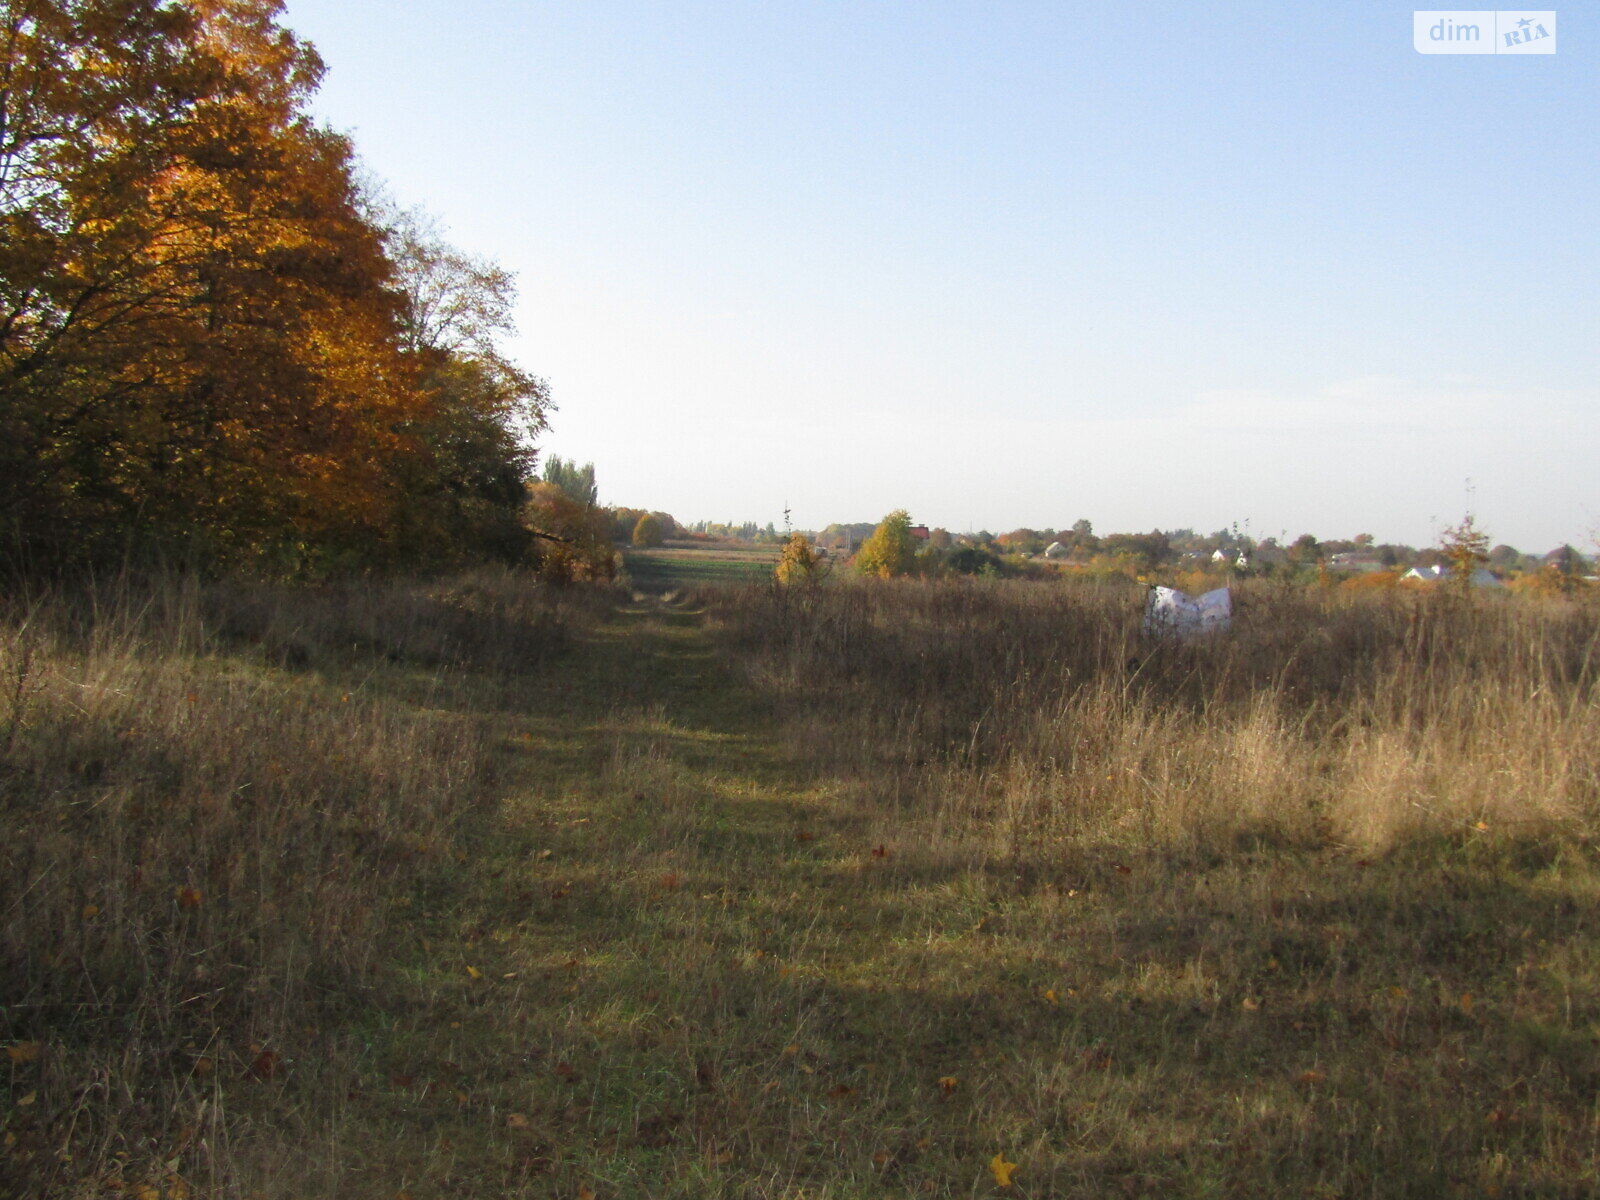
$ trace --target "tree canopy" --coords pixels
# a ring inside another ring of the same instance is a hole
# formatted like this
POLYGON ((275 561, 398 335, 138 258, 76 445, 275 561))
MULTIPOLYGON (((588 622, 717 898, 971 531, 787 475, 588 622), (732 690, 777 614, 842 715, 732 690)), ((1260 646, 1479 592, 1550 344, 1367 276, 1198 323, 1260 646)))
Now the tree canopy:
POLYGON ((279 25, 276 0, 20 0, 0 7, 0 513, 9 546, 42 563, 90 562, 145 546, 193 559, 306 565, 401 558, 406 538, 460 513, 426 513, 417 496, 452 497, 514 515, 548 401, 541 383, 521 373, 493 348, 512 297, 508 277, 404 226, 388 230, 370 218, 354 180, 349 142, 313 123, 306 108, 323 71, 315 52, 279 25))
POLYGON ((862 546, 855 560, 856 569, 863 574, 888 578, 910 573, 915 565, 916 540, 911 531, 912 525, 908 511, 901 509, 887 515, 862 546))

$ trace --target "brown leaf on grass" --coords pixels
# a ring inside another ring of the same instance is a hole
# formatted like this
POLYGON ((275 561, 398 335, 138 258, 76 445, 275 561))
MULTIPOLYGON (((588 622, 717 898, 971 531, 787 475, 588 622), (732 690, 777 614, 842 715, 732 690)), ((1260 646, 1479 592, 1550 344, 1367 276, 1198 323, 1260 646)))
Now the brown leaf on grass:
POLYGON ((1259 1001, 1249 997, 1245 997, 1241 1002, 1241 1010, 1248 1012, 1254 1012, 1259 1010, 1261 1006, 1259 1001))
POLYGON ((27 1042, 20 1042, 7 1047, 6 1053, 10 1061, 15 1064, 21 1064, 33 1062, 39 1058, 41 1051, 41 1044, 35 1040, 27 1042))
POLYGON ((1474 1009, 1475 999, 1472 993, 1463 993, 1460 998, 1459 1004, 1463 1012, 1470 1014, 1474 1009))
POLYGON ((662 887, 667 890, 674 890, 680 887, 681 881, 680 876, 675 872, 668 872, 662 876, 660 882, 662 887))
POLYGON ((576 1070, 571 1064, 564 1060, 557 1063, 555 1070, 557 1075, 565 1081, 570 1082, 575 1081, 577 1074, 576 1070))
POLYGON ((82 919, 87 920, 91 919, 99 914, 101 910, 97 905, 90 903, 83 906, 81 910, 81 915, 82 919))
POLYGON ((179 886, 174 889, 174 897, 179 906, 186 909, 194 909, 199 907, 203 900, 203 893, 198 889, 185 886, 179 886))
POLYGON ((831 1097, 838 1099, 848 1097, 856 1092, 856 1088, 843 1084, 837 1084, 826 1093, 831 1097))
POLYGON ((390 1081, 393 1086, 400 1089, 409 1089, 415 1084, 415 1077, 410 1074, 405 1074, 397 1073, 390 1076, 390 1081))
POLYGON ((944 1095, 949 1096, 955 1092, 959 1081, 957 1076, 943 1076, 938 1079, 938 1084, 941 1091, 944 1095))
POLYGON ((585 1185, 581 1185, 576 1194, 576 1200, 594 1200, 595 1194, 590 1188, 585 1185))
POLYGON ((892 853, 883 842, 872 849, 872 857, 876 859, 887 859, 891 857, 892 853))
POLYGON ((1114 864, 1113 869, 1117 874, 1126 876, 1132 874, 1133 868, 1123 864, 1114 864))
POLYGON ((1304 1071, 1297 1076, 1297 1082, 1306 1085, 1313 1085, 1322 1083, 1326 1081, 1326 1076, 1323 1072, 1313 1069, 1309 1069, 1304 1071))
POLYGON ((207 1056, 200 1056, 195 1061, 191 1069, 192 1076, 201 1079, 208 1078, 214 1073, 215 1063, 213 1059, 207 1056))
POLYGON ((262 1049, 256 1054, 251 1063, 250 1074, 258 1080, 269 1080, 275 1078, 282 1070, 281 1058, 277 1053, 269 1049, 262 1049))
POLYGON ((552 889, 550 894, 552 899, 558 900, 566 898, 571 895, 571 888, 563 886, 552 889))
POLYGON ((801 842, 809 842, 815 840, 815 834, 807 830, 802 829, 797 832, 797 840, 801 842))

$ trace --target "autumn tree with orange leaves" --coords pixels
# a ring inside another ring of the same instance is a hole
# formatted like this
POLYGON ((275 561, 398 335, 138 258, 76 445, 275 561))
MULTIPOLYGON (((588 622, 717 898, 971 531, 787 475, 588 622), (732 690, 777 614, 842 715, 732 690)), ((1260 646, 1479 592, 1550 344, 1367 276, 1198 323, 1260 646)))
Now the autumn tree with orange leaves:
POLYGON ((546 401, 542 387, 496 354, 431 341, 418 322, 412 280, 396 272, 391 233, 367 217, 352 178, 350 145, 310 120, 305 107, 323 71, 315 52, 279 25, 275 0, 5 0, 0 18, 0 534, 28 560, 49 565, 99 561, 132 547, 185 561, 258 564, 280 572, 415 558, 414 546, 461 545, 450 526, 480 500, 514 515, 546 401), (431 508, 417 497, 443 493, 453 502, 431 508))

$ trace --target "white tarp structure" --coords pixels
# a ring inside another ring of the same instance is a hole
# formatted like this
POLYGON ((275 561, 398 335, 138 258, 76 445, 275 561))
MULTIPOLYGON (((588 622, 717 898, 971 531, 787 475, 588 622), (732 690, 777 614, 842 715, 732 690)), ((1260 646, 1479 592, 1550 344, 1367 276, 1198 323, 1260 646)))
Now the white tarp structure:
POLYGON ((1174 588, 1154 586, 1148 591, 1144 619, 1144 631, 1151 635, 1173 634, 1184 636, 1222 631, 1229 628, 1231 621, 1231 597, 1229 588, 1219 588, 1196 597, 1174 588))

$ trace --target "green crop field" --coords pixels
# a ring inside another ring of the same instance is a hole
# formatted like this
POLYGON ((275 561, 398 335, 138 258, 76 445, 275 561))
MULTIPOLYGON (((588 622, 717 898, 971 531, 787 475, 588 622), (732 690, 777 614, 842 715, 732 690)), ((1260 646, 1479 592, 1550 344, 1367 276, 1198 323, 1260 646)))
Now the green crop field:
POLYGON ((624 565, 628 578, 635 586, 656 591, 724 584, 744 584, 769 580, 778 556, 777 547, 667 547, 647 550, 631 550, 624 552, 624 565))

